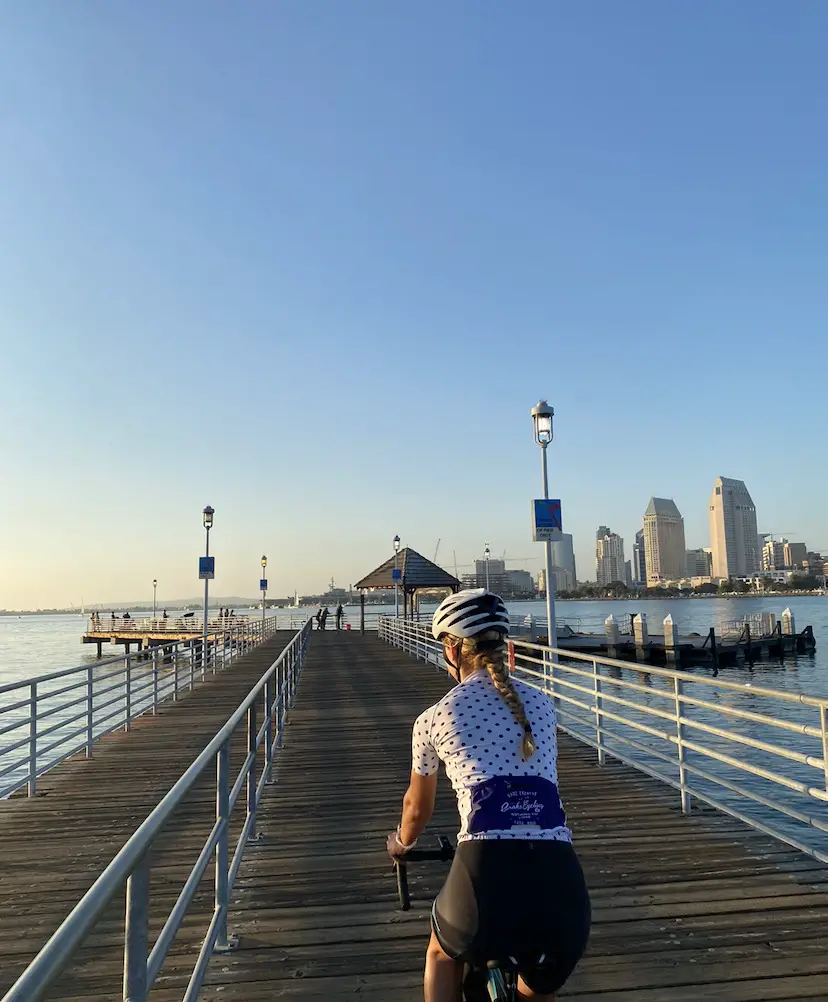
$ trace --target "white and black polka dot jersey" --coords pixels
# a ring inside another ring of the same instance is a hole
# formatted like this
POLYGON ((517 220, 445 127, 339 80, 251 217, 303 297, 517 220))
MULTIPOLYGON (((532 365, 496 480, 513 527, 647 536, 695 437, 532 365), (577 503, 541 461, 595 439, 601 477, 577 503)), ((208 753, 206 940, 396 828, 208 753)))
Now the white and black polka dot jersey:
POLYGON ((513 684, 522 701, 538 751, 525 761, 521 753, 522 729, 485 670, 474 673, 416 719, 413 730, 412 769, 423 777, 436 774, 441 760, 455 792, 462 826, 457 840, 522 838, 572 841, 557 789, 557 748, 555 708, 550 697, 514 679, 513 684))

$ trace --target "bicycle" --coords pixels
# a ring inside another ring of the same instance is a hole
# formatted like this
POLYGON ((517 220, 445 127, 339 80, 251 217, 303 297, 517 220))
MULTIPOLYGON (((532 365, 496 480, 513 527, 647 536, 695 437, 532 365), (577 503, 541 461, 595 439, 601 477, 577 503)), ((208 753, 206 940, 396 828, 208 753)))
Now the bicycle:
MULTIPOLYGON (((466 1002, 517 1002, 518 965, 514 958, 489 959, 481 958, 466 964, 463 979, 463 994, 466 1002)), ((436 849, 412 849, 402 858, 394 862, 398 894, 401 911, 410 910, 410 899, 407 875, 407 864, 412 861, 435 861, 450 862, 454 856, 454 847, 446 836, 438 835, 436 849)))

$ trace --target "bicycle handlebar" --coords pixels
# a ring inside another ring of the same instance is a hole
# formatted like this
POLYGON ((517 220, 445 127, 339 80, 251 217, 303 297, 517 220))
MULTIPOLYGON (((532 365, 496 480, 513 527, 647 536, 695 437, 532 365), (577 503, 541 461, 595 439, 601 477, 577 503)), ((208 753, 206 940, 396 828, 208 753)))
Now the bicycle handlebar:
POLYGON ((412 849, 399 859, 395 861, 395 866, 398 894, 401 910, 406 911, 410 910, 410 900, 407 877, 407 862, 412 861, 419 861, 434 860, 447 862, 452 860, 454 855, 454 848, 446 836, 437 836, 438 847, 434 849, 412 849))

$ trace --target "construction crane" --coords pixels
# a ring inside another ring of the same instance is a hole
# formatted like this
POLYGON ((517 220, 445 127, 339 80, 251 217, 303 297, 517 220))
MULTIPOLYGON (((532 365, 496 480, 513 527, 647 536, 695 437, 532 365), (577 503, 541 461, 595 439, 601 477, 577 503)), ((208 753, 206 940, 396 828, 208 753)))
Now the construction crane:
POLYGON ((441 538, 438 538, 435 548, 434 554, 433 561, 436 564, 441 538))

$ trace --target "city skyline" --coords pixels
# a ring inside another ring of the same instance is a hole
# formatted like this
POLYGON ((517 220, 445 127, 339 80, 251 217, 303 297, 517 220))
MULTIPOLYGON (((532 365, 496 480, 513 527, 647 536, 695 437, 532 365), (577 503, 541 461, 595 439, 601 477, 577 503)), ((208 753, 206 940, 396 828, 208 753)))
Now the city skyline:
POLYGON ((215 589, 228 594, 255 592, 263 552, 273 595, 317 592, 330 579, 354 581, 387 557, 395 533, 429 558, 442 538, 439 562, 471 564, 486 540, 535 573, 543 566, 543 545, 531 543, 528 501, 541 495, 540 457, 528 411, 543 396, 555 409, 555 434, 548 451, 550 494, 560 499, 581 575, 592 575, 596 527, 608 522, 631 544, 649 494, 675 498, 684 516, 687 547, 706 545, 710 482, 722 470, 749 483, 760 526, 817 549, 827 546, 822 398, 800 393, 794 406, 723 402, 723 379, 700 377, 700 359, 749 388, 766 385, 769 353, 822 373, 828 352, 822 329, 828 294, 821 265, 828 247, 828 143, 822 123, 828 7, 798 3, 793 32, 789 5, 668 5, 635 0, 623 5, 468 6, 349 3, 226 5, 204 0, 197 15, 175 4, 107 4, 105 17, 73 4, 7 4, 0 41, 0 69, 8 147, 15 153, 0 160, 0 344, 4 381, 0 404, 0 607, 30 608, 144 596, 192 593, 203 546, 200 511, 214 506, 215 589), (669 379, 650 371, 655 359, 669 359, 669 379), (618 389, 644 387, 648 396, 625 400, 618 389))

